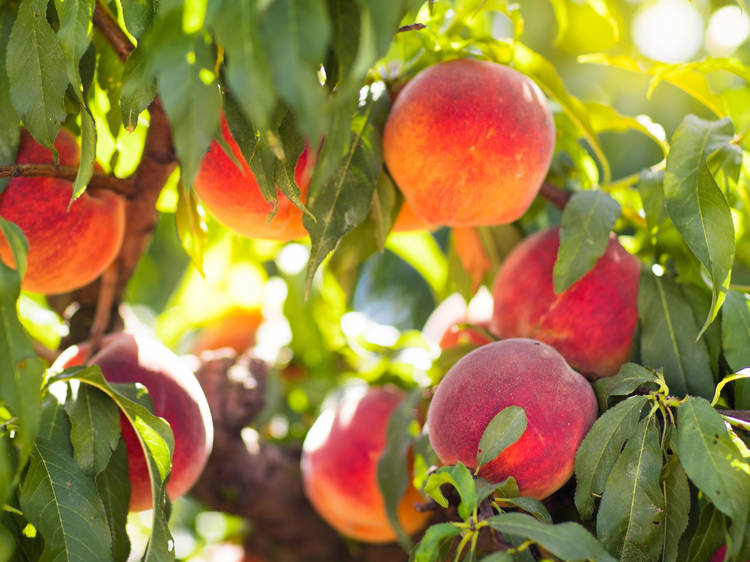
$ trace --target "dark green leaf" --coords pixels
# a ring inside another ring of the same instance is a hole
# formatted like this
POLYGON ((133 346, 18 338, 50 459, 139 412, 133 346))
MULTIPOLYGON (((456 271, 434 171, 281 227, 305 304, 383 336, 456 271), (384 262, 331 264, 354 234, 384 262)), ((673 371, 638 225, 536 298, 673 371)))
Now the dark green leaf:
POLYGON ((352 68, 356 56, 361 34, 360 28, 361 24, 360 11, 362 11, 363 18, 367 8, 358 6, 358 3, 345 0, 328 0, 329 13, 331 25, 331 46, 335 57, 336 67, 332 68, 328 63, 326 69, 331 71, 326 80, 333 80, 333 84, 344 82, 352 68))
POLYGON ((73 184, 73 199, 77 198, 83 193, 92 177, 94 172, 96 153, 96 149, 97 135, 95 121, 88 108, 82 107, 81 114, 81 135, 80 160, 76 177, 73 184))
POLYGON ((678 396, 689 394, 709 397, 713 395, 714 385, 707 348, 703 340, 696 341, 699 331, 690 306, 686 301, 680 287, 667 277, 658 277, 644 268, 639 279, 638 302, 642 364, 655 369, 662 369, 671 394, 678 396))
POLYGON ((207 227, 198 206, 198 194, 180 180, 178 189, 179 195, 176 214, 177 231, 183 246, 198 271, 203 272, 203 259, 207 238, 207 227))
POLYGON ((38 142, 54 151, 53 143, 65 114, 64 101, 68 80, 65 59, 55 34, 46 19, 46 11, 48 0, 24 0, 19 7, 17 17, 11 32, 8 44, 7 61, 7 70, 10 83, 10 96, 14 107, 23 121, 25 126, 38 142))
POLYGON ((578 192, 570 199, 563 212, 559 247, 553 273, 555 294, 559 294, 585 275, 594 265, 607 248, 610 233, 621 212, 619 203, 606 193, 599 191, 578 192))
POLYGON ((515 506, 545 523, 551 523, 553 522, 552 518, 543 502, 534 498, 524 497, 519 497, 509 498, 503 497, 502 502, 505 504, 515 506))
POLYGON ((704 562, 711 559, 716 550, 724 544, 725 517, 713 504, 707 503, 701 511, 699 521, 689 547, 687 560, 690 562, 704 562))
MULTIPOLYGON (((20 135, 19 118, 11 102, 10 95, 10 84, 6 69, 6 57, 0 54, 0 165, 9 165, 14 164, 20 135)), ((10 33, 14 19, 8 8, 0 8, 0 53, 6 53, 10 33)), ((0 178, 0 194, 3 191, 9 180, 8 178, 0 178)))
POLYGON ((367 216, 376 182, 382 167, 382 150, 380 136, 368 121, 368 115, 356 116, 352 124, 353 139, 347 157, 322 191, 313 198, 312 192, 308 196, 308 206, 313 216, 303 215, 303 222, 311 238, 311 252, 307 270, 306 281, 308 288, 318 267, 343 236, 361 223, 367 216))
POLYGON ((109 463, 112 452, 117 446, 120 436, 120 419, 116 404, 102 392, 86 385, 78 385, 76 392, 69 393, 65 406, 65 410, 69 417, 71 426, 70 438, 73 446, 74 458, 86 475, 93 478, 106 468, 109 463))
POLYGON ((614 562, 614 560, 585 528, 573 522, 568 522, 555 525, 544 523, 527 514, 515 513, 502 513, 486 520, 491 527, 503 533, 532 540, 546 549, 554 555, 566 560, 582 560, 587 559, 604 562, 614 562))
POLYGON ((127 130, 132 131, 136 128, 139 114, 149 106, 156 94, 156 84, 154 79, 147 71, 147 65, 143 48, 136 48, 129 56, 125 64, 122 76, 122 83, 120 97, 120 109, 122 122, 127 130))
MULTIPOLYGON (((696 325, 700 325, 709 313, 711 305, 711 297, 710 290, 704 286, 702 287, 692 283, 682 283, 681 288, 682 292, 687 302, 690 306, 692 310, 696 325)), ((719 362, 721 351, 721 327, 720 322, 714 322, 702 334, 701 339, 705 342, 709 357, 711 372, 714 380, 719 379, 719 362)))
MULTIPOLYGON (((14 480, 16 474, 12 448, 8 433, 4 430, 0 430, 0 484, 0 506, 5 505, 12 491, 14 480)), ((0 560, 4 560, 1 555, 0 560)))
POLYGON ((480 562, 514 562, 516 559, 513 554, 508 551, 497 551, 480 559, 480 562))
POLYGON ((477 452, 477 465, 476 474, 480 467, 493 460, 507 448, 519 440, 526 430, 527 420, 525 411, 520 406, 509 406, 497 413, 489 423, 485 429, 479 442, 477 452))
POLYGON ((5 561, 10 560, 13 553, 15 549, 15 547, 12 535, 10 533, 0 521, 0 560, 5 561))
MULTIPOLYGON (((745 367, 750 365, 750 327, 750 302, 746 294, 735 291, 728 291, 722 313, 722 349, 726 360, 732 370, 736 372, 745 367)), ((735 409, 750 409, 750 381, 740 380, 735 383, 735 409)))
POLYGON ((68 78, 78 97, 82 100, 82 81, 79 69, 79 62, 86 51, 91 41, 92 29, 92 18, 96 0, 54 0, 60 24, 57 33, 60 46, 64 54, 68 78))
POLYGON ((606 484, 597 516, 597 535, 609 552, 615 554, 623 562, 639 560, 656 560, 662 551, 665 500, 659 485, 659 478, 662 466, 662 459, 658 430, 654 418, 648 416, 639 422, 613 467, 606 484))
POLYGON ((461 498, 461 503, 459 504, 458 511, 459 516, 465 520, 469 518, 478 506, 478 498, 474 479, 469 469, 459 461, 456 465, 442 467, 430 475, 425 485, 424 491, 440 505, 447 508, 449 504, 447 500, 440 489, 443 484, 450 484, 456 489, 461 498))
POLYGON ((475 479, 475 483, 477 491, 478 499, 482 500, 489 496, 488 488, 491 489, 491 493, 498 497, 505 499, 511 499, 519 497, 519 490, 516 479, 513 477, 509 477, 499 483, 492 483, 480 478, 475 479))
POLYGON ((12 223, 0 217, 0 235, 2 235, 7 243, 12 253, 15 264, 15 268, 18 276, 21 280, 25 276, 27 265, 28 242, 21 229, 14 223, 12 223))
POLYGON ((682 122, 673 136, 671 149, 668 156, 664 178, 664 191, 667 211, 689 248, 710 273, 713 286, 711 311, 702 329, 701 334, 715 318, 724 300, 724 292, 728 287, 734 256, 734 230, 729 206, 708 167, 707 160, 712 153, 730 141, 733 134, 733 127, 728 119, 716 122, 704 121, 689 114, 682 122))
POLYGON ((690 397, 677 408, 677 421, 676 436, 672 439, 672 443, 688 476, 695 486, 703 492, 720 511, 732 519, 731 533, 734 548, 740 548, 750 509, 750 461, 742 455, 732 440, 722 418, 711 406, 707 400, 695 397, 690 397))
POLYGON ((603 493, 613 467, 619 457, 624 443, 632 436, 641 414, 648 400, 646 396, 633 396, 614 406, 597 419, 579 447, 576 456, 575 467, 576 481, 575 504, 583 519, 590 519, 594 511, 594 495, 599 496, 603 493))
POLYGON ((647 385, 652 388, 657 384, 658 378, 652 371, 642 366, 635 363, 625 363, 620 369, 616 375, 612 377, 605 377, 597 380, 594 384, 598 395, 601 399, 603 403, 603 407, 606 408, 608 398, 611 396, 622 396, 631 394, 642 385, 647 385))
POLYGON ((663 186, 664 180, 664 172, 646 169, 640 172, 637 186, 643 205, 648 230, 650 234, 654 234, 664 227, 664 224, 669 218, 667 213, 663 186))
POLYGON ((118 562, 127 560, 130 549, 130 542, 126 529, 127 516, 130 497, 130 483, 128 473, 127 448, 123 439, 119 439, 118 444, 111 455, 109 463, 105 469, 97 475, 95 481, 98 492, 103 502, 112 534, 112 551, 113 559, 118 562))
POLYGON ((157 6, 154 0, 120 0, 122 6, 123 16, 126 27, 130 34, 138 40, 147 29, 151 27, 156 12, 157 6))
MULTIPOLYGON (((275 174, 276 184, 279 190, 300 210, 307 211, 301 197, 300 187, 296 185, 295 172, 298 159, 307 146, 304 138, 297 128, 293 118, 291 114, 287 114, 280 124, 279 133, 284 158, 277 161, 275 174)), ((315 158, 310 153, 307 158, 315 158)))
POLYGON ((414 417, 414 409, 422 395, 422 389, 416 388, 410 392, 407 396, 391 414, 388 421, 386 437, 386 445, 378 462, 377 475, 379 488, 385 501, 386 514, 399 542, 405 550, 409 550, 412 545, 410 537, 402 527, 398 518, 398 510, 400 502, 411 481, 411 477, 407 461, 408 451, 412 438, 408 431, 409 426, 414 417))
POLYGON ((439 560, 440 550, 439 552, 440 543, 450 538, 458 536, 461 532, 460 528, 450 523, 439 523, 428 527, 422 539, 415 548, 412 554, 412 558, 413 562, 435 562, 439 560))
POLYGON ((271 69, 272 79, 281 97, 295 113, 302 129, 308 138, 317 141, 326 129, 326 91, 318 81, 317 73, 325 55, 330 35, 330 26, 324 0, 274 0, 265 4, 260 16, 260 32, 271 69))
POLYGON ((686 474, 680 463, 673 461, 669 473, 662 483, 664 496, 665 512, 663 530, 662 562, 675 562, 678 558, 678 548, 679 542, 688 524, 691 500, 690 490, 686 474))
POLYGON ((273 112, 277 102, 268 59, 261 44, 257 1, 237 2, 233 0, 223 0, 213 23, 217 40, 224 47, 226 54, 226 80, 234 98, 248 120, 263 131, 269 128, 273 112))

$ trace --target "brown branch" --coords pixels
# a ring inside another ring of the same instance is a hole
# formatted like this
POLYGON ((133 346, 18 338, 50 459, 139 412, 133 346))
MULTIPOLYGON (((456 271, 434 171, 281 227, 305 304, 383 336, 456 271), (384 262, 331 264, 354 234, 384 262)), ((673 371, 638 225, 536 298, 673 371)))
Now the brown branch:
POLYGON ((396 33, 421 30, 426 28, 426 25, 421 23, 416 23, 412 24, 404 25, 397 29, 396 33))
POLYGON ((119 26, 116 20, 112 15, 106 5, 102 0, 97 0, 93 16, 93 25, 103 34, 123 63, 127 60, 128 57, 135 47, 125 33, 119 26))
POLYGON ((551 183, 545 181, 540 188, 539 194, 549 200, 549 201, 560 209, 564 209, 568 202, 572 196, 571 192, 566 191, 551 183))
MULTIPOLYGON (((8 166, 0 166, 0 178, 37 177, 52 177, 70 181, 74 181, 78 172, 78 167, 49 164, 17 164, 8 166)), ((123 196, 128 197, 132 195, 132 182, 127 178, 124 179, 109 175, 95 173, 88 184, 89 188, 110 190, 123 196)))

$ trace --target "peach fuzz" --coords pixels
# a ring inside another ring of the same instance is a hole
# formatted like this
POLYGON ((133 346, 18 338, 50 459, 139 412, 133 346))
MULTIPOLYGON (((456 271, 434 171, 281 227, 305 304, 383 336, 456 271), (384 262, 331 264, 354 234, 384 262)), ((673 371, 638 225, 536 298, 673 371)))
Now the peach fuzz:
MULTIPOLYGON (((81 287, 95 280, 116 258, 123 240, 125 224, 125 204, 121 197, 112 192, 104 190, 88 190, 68 207, 73 193, 71 181, 50 177, 13 177, 0 196, 0 216, 20 227, 27 239, 29 246, 26 275, 22 283, 22 289, 45 294, 65 293, 81 287)), ((21 135, 17 159, 17 164, 54 164, 52 152, 38 143, 24 130, 21 135)), ((66 166, 77 166, 79 162, 79 150, 73 134, 62 128, 55 140, 55 147, 59 154, 59 164, 66 166)), ((0 259, 11 266, 15 261, 4 237, 0 236, 0 259)))
POLYGON ((255 336, 258 328, 264 319, 261 309, 236 307, 229 310, 215 321, 205 326, 199 333, 191 349, 192 353, 198 355, 204 351, 225 348, 230 348, 239 354, 251 348, 255 343, 255 336))
MULTIPOLYGON (((301 462, 304 488, 308 498, 317 511, 331 526, 344 535, 366 542, 380 543, 394 541, 396 536, 387 518, 384 501, 377 480, 377 463, 385 447, 388 417, 404 398, 404 393, 394 387, 367 387, 363 385, 348 386, 333 404, 328 403, 309 431, 304 441, 301 462)), ((425 501, 410 484, 398 507, 398 518, 407 533, 413 533, 425 525, 428 515, 415 509, 414 504, 425 501)))
POLYGON ((441 461, 446 464, 454 464, 459 461, 475 469, 478 444, 488 424, 500 411, 509 406, 520 406, 527 416, 527 428, 518 441, 506 449, 496 458, 480 468, 479 476, 493 482, 500 482, 511 476, 516 479, 521 496, 543 499, 559 489, 573 474, 576 450, 597 417, 597 402, 589 381, 568 366, 560 354, 551 347, 538 341, 518 338, 505 340, 484 345, 464 356, 448 372, 438 386, 427 413, 427 425, 431 444, 441 461))
MULTIPOLYGON (((99 365, 106 380, 112 383, 139 382, 148 389, 154 408, 154 413, 168 422, 174 435, 174 447, 172 471, 167 486, 168 497, 174 499, 187 493, 197 480, 201 473, 210 453, 213 441, 213 425, 207 400, 197 380, 191 371, 181 363, 180 359, 158 341, 126 333, 118 333, 104 337, 100 350, 91 357, 89 363, 99 365)), ((129 477, 131 488, 130 511, 140 511, 152 508, 152 496, 147 464, 137 436, 127 419, 121 415, 121 430, 127 447, 129 477)), ((90 345, 86 343, 66 349, 52 367, 59 372, 68 367, 82 364, 89 354, 90 345)))
MULTIPOLYGON (((231 229, 247 237, 287 241, 308 236, 302 221, 302 211, 277 189, 278 209, 272 220, 268 221, 273 205, 265 200, 259 186, 236 141, 232 136, 225 118, 222 115, 221 126, 222 136, 230 148, 234 156, 242 165, 242 171, 215 140, 211 142, 209 150, 202 160, 194 186, 205 206, 217 220, 231 229)), ((301 199, 305 200, 315 158, 310 157, 309 150, 306 146, 296 162, 294 179, 301 192, 301 199)))
POLYGON ((492 329, 500 338, 521 337, 534 338, 555 347, 572 367, 592 378, 615 375, 622 364, 629 360, 633 338, 637 322, 637 297, 640 269, 640 260, 627 252, 612 236, 604 253, 589 272, 559 295, 555 295, 553 288, 553 270, 559 244, 559 228, 554 227, 537 233, 523 240, 510 254, 500 268, 493 287, 494 306, 492 329))
POLYGON ((385 163, 393 178, 418 216, 427 223, 451 226, 467 226, 509 223, 520 217, 533 201, 547 173, 554 149, 555 133, 553 118, 545 98, 537 86, 525 76, 507 66, 485 61, 462 59, 439 63, 420 72, 404 87, 395 100, 385 126, 383 141, 385 163))

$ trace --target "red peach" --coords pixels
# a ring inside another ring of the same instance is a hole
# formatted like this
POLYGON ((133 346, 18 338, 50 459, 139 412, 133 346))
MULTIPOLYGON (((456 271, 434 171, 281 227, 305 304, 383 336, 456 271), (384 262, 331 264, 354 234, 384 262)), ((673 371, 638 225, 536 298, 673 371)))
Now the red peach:
MULTIPOLYGON (((222 136, 231 149, 233 155, 242 165, 242 171, 216 141, 212 141, 209 150, 202 160, 194 185, 205 206, 221 223, 235 231, 248 237, 286 241, 304 237, 307 233, 302 222, 302 211, 277 189, 278 209, 273 219, 268 221, 273 205, 265 200, 252 171, 243 156, 239 146, 231 134, 226 119, 222 116, 221 126, 222 136)), ((301 193, 301 200, 305 200, 315 158, 310 157, 309 150, 306 146, 296 162, 294 178, 301 193)))
POLYGON ((597 401, 587 380, 568 366, 560 354, 551 347, 538 341, 518 338, 489 343, 467 354, 452 367, 439 384, 428 410, 427 423, 430 441, 440 460, 446 464, 462 463, 475 469, 478 444, 489 422, 503 409, 510 406, 520 406, 526 413, 527 427, 521 438, 480 469, 479 476, 493 482, 500 482, 511 476, 515 478, 522 496, 544 499, 558 489, 573 475, 575 455, 578 447, 597 416, 597 401))
POLYGON ((551 162, 555 139, 553 118, 545 98, 537 86, 525 76, 507 66, 485 61, 463 59, 439 63, 422 71, 405 86, 394 102, 384 130, 384 158, 389 171, 418 216, 428 223, 452 226, 488 225, 512 222, 523 214, 536 196, 551 162))
MULTIPOLYGON (((377 480, 377 465, 386 443, 386 433, 389 416, 404 398, 404 393, 394 387, 368 388, 363 385, 347 387, 333 404, 328 404, 310 429, 304 441, 301 466, 305 491, 314 508, 333 528, 346 535, 362 541, 378 543, 394 541, 396 536, 387 518, 384 501, 377 480)), ((415 509, 414 504, 424 500, 410 484, 398 507, 398 519, 407 533, 414 533, 426 523, 427 515, 415 509)))
POLYGON ((637 322, 637 295, 640 270, 639 260, 627 252, 612 236, 604 253, 589 272, 558 296, 553 291, 553 270, 559 243, 559 228, 550 228, 528 237, 516 247, 501 266, 493 287, 494 307, 492 329, 500 338, 525 337, 533 338, 555 347, 575 369, 594 378, 614 375, 630 356, 632 340, 637 322))
MULTIPOLYGON (((100 350, 90 358, 89 363, 99 365, 106 380, 112 383, 138 382, 146 387, 152 400, 155 414, 166 419, 172 430, 175 442, 171 475, 167 485, 167 492, 171 499, 184 495, 198 479, 209 456, 213 440, 213 425, 206 397, 193 373, 181 363, 180 359, 158 341, 126 333, 118 333, 104 337, 100 350)), ((147 463, 137 436, 125 417, 121 415, 121 429, 127 447, 131 490, 130 511, 139 511, 151 508, 152 498, 147 463)), ((69 367, 82 364, 89 354, 90 345, 86 343, 66 349, 60 356, 52 368, 59 371, 69 367)))
MULTIPOLYGON (((26 275, 22 283, 23 290, 47 294, 68 292, 86 285, 100 276, 116 257, 123 240, 125 223, 125 206, 121 197, 111 191, 89 189, 68 208, 73 193, 71 182, 53 177, 21 177, 11 179, 0 197, 0 216, 18 225, 24 233, 29 243, 26 275)), ((52 152, 38 144, 28 132, 22 131, 17 160, 18 164, 54 164, 52 152)), ((54 141, 59 154, 61 166, 78 166, 79 150, 73 134, 62 128, 54 141)), ((14 259, 5 239, 0 235, 0 259, 14 266, 14 259)))

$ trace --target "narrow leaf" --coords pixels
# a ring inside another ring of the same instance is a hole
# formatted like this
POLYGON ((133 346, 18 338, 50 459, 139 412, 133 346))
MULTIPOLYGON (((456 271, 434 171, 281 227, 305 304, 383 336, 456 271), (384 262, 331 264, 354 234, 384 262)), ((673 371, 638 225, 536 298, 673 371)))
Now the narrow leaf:
POLYGON ((158 4, 155 0, 120 0, 122 7, 124 21, 127 29, 132 36, 139 40, 145 31, 151 27, 156 11, 158 4))
POLYGON ((477 468, 474 474, 477 474, 481 466, 493 460, 507 448, 519 440, 526 430, 527 420, 525 411, 520 406, 508 406, 495 415, 486 427, 478 444, 477 457, 477 468))
POLYGON ((666 381, 671 393, 676 396, 697 395, 709 398, 713 395, 714 384, 707 347, 703 340, 696 341, 699 331, 691 308, 678 285, 668 277, 658 277, 644 269, 639 279, 638 302, 639 319, 641 328, 640 339, 642 360, 643 364, 654 369, 662 369, 666 381))
MULTIPOLYGON (((728 291, 722 313, 721 328, 721 339, 724 356, 731 369, 736 372, 750 365, 750 348, 747 344, 750 339, 750 300, 746 294, 735 291, 728 291)), ((735 409, 750 409, 750 381, 742 380, 735 384, 735 409)))
POLYGON ((461 529, 450 523, 439 523, 428 527, 422 539, 416 547, 413 553, 413 562, 435 562, 439 560, 440 552, 440 543, 461 534, 461 529))
MULTIPOLYGON (((6 57, 0 54, 0 165, 9 165, 14 164, 20 136, 20 120, 11 102, 10 95, 10 84, 6 68, 6 57)), ((0 53, 7 53, 7 48, 10 32, 15 18, 9 8, 0 7, 0 53)), ((0 178, 0 194, 4 190, 10 178, 0 178)))
POLYGON ((458 508, 459 516, 465 520, 469 518, 474 511, 478 506, 478 498, 474 480, 471 471, 464 465, 460 461, 456 465, 442 467, 435 472, 431 474, 426 483, 424 491, 439 504, 444 507, 448 507, 448 501, 443 494, 440 488, 443 484, 451 484, 456 490, 461 498, 461 502, 458 508))
POLYGON ((579 447, 576 455, 575 466, 576 483, 575 500, 576 507, 584 520, 590 519, 594 511, 594 495, 599 496, 603 493, 611 471, 620 455, 623 445, 632 435, 648 400, 646 396, 634 396, 623 401, 607 411, 596 420, 579 447))
POLYGON ((654 171, 647 169, 640 172, 637 186, 642 202, 649 233, 653 235, 660 229, 664 227, 664 223, 669 219, 666 209, 665 199, 663 185, 663 171, 654 171))
POLYGON ((81 113, 81 135, 80 160, 76 177, 73 184, 73 199, 77 198, 83 193, 87 186, 93 175, 95 166, 97 134, 94 118, 87 107, 82 106, 81 113))
POLYGON ((79 62, 91 43, 92 27, 92 19, 96 0, 55 0, 55 5, 60 24, 57 33, 60 46, 64 54, 68 78, 78 96, 82 101, 82 81, 79 69, 79 62))
POLYGON ((659 483, 662 460, 658 430, 653 417, 647 417, 639 422, 611 471, 603 494, 597 518, 597 534, 609 552, 617 555, 618 559, 624 562, 635 560, 656 560, 662 549, 665 501, 659 483))
POLYGON ((559 247, 553 273, 555 294, 559 294, 585 275, 594 265, 598 259, 605 251, 609 242, 609 235, 621 211, 619 203, 606 193, 599 191, 577 192, 567 204, 563 212, 559 247))
POLYGON ((95 480, 97 490, 103 502, 112 534, 112 556, 115 561, 127 561, 130 550, 130 542, 126 528, 131 489, 128 473, 127 448, 123 439, 118 439, 118 444, 111 455, 109 463, 103 471, 98 474, 95 480))
POLYGON ((626 363, 620 369, 616 375, 612 377, 605 377, 597 380, 594 384, 596 390, 603 402, 603 406, 606 407, 609 396, 622 396, 632 394, 639 386, 646 385, 653 387, 658 386, 658 377, 650 370, 642 366, 635 363, 626 363))
POLYGON ((663 530, 662 561, 667 562, 675 562, 678 558, 678 548, 679 542, 688 524, 690 512, 691 496, 687 476, 679 462, 674 462, 669 473, 662 483, 665 507, 663 530))
POLYGON ((180 181, 178 191, 179 195, 176 214, 177 231, 183 246, 196 268, 203 274, 203 257, 205 250, 207 238, 207 229, 201 207, 199 206, 197 193, 180 181))
POLYGON ((734 230, 729 206, 708 167, 708 160, 711 154, 731 140, 733 128, 729 119, 712 123, 688 114, 674 134, 664 176, 664 191, 667 211, 689 248, 708 271, 713 285, 711 310, 699 336, 715 318, 724 300, 725 292, 728 287, 734 258, 734 230))
POLYGON ((689 546, 687 560, 690 562, 703 562, 707 560, 711 560, 713 555, 716 551, 725 541, 725 517, 713 504, 707 503, 701 511, 697 528, 696 528, 689 546))
POLYGON ((136 128, 139 114, 149 106, 156 94, 156 84, 154 79, 147 71, 147 64, 143 48, 136 48, 129 56, 125 64, 122 75, 122 83, 120 97, 120 110, 122 123, 128 131, 132 131, 136 128))
POLYGON ((54 32, 46 20, 46 11, 48 0, 23 0, 18 9, 17 17, 10 34, 7 56, 7 70, 10 83, 10 96, 14 107, 23 121, 25 126, 37 141, 54 152, 53 144, 61 123, 65 116, 64 99, 68 81, 64 56, 54 32))

